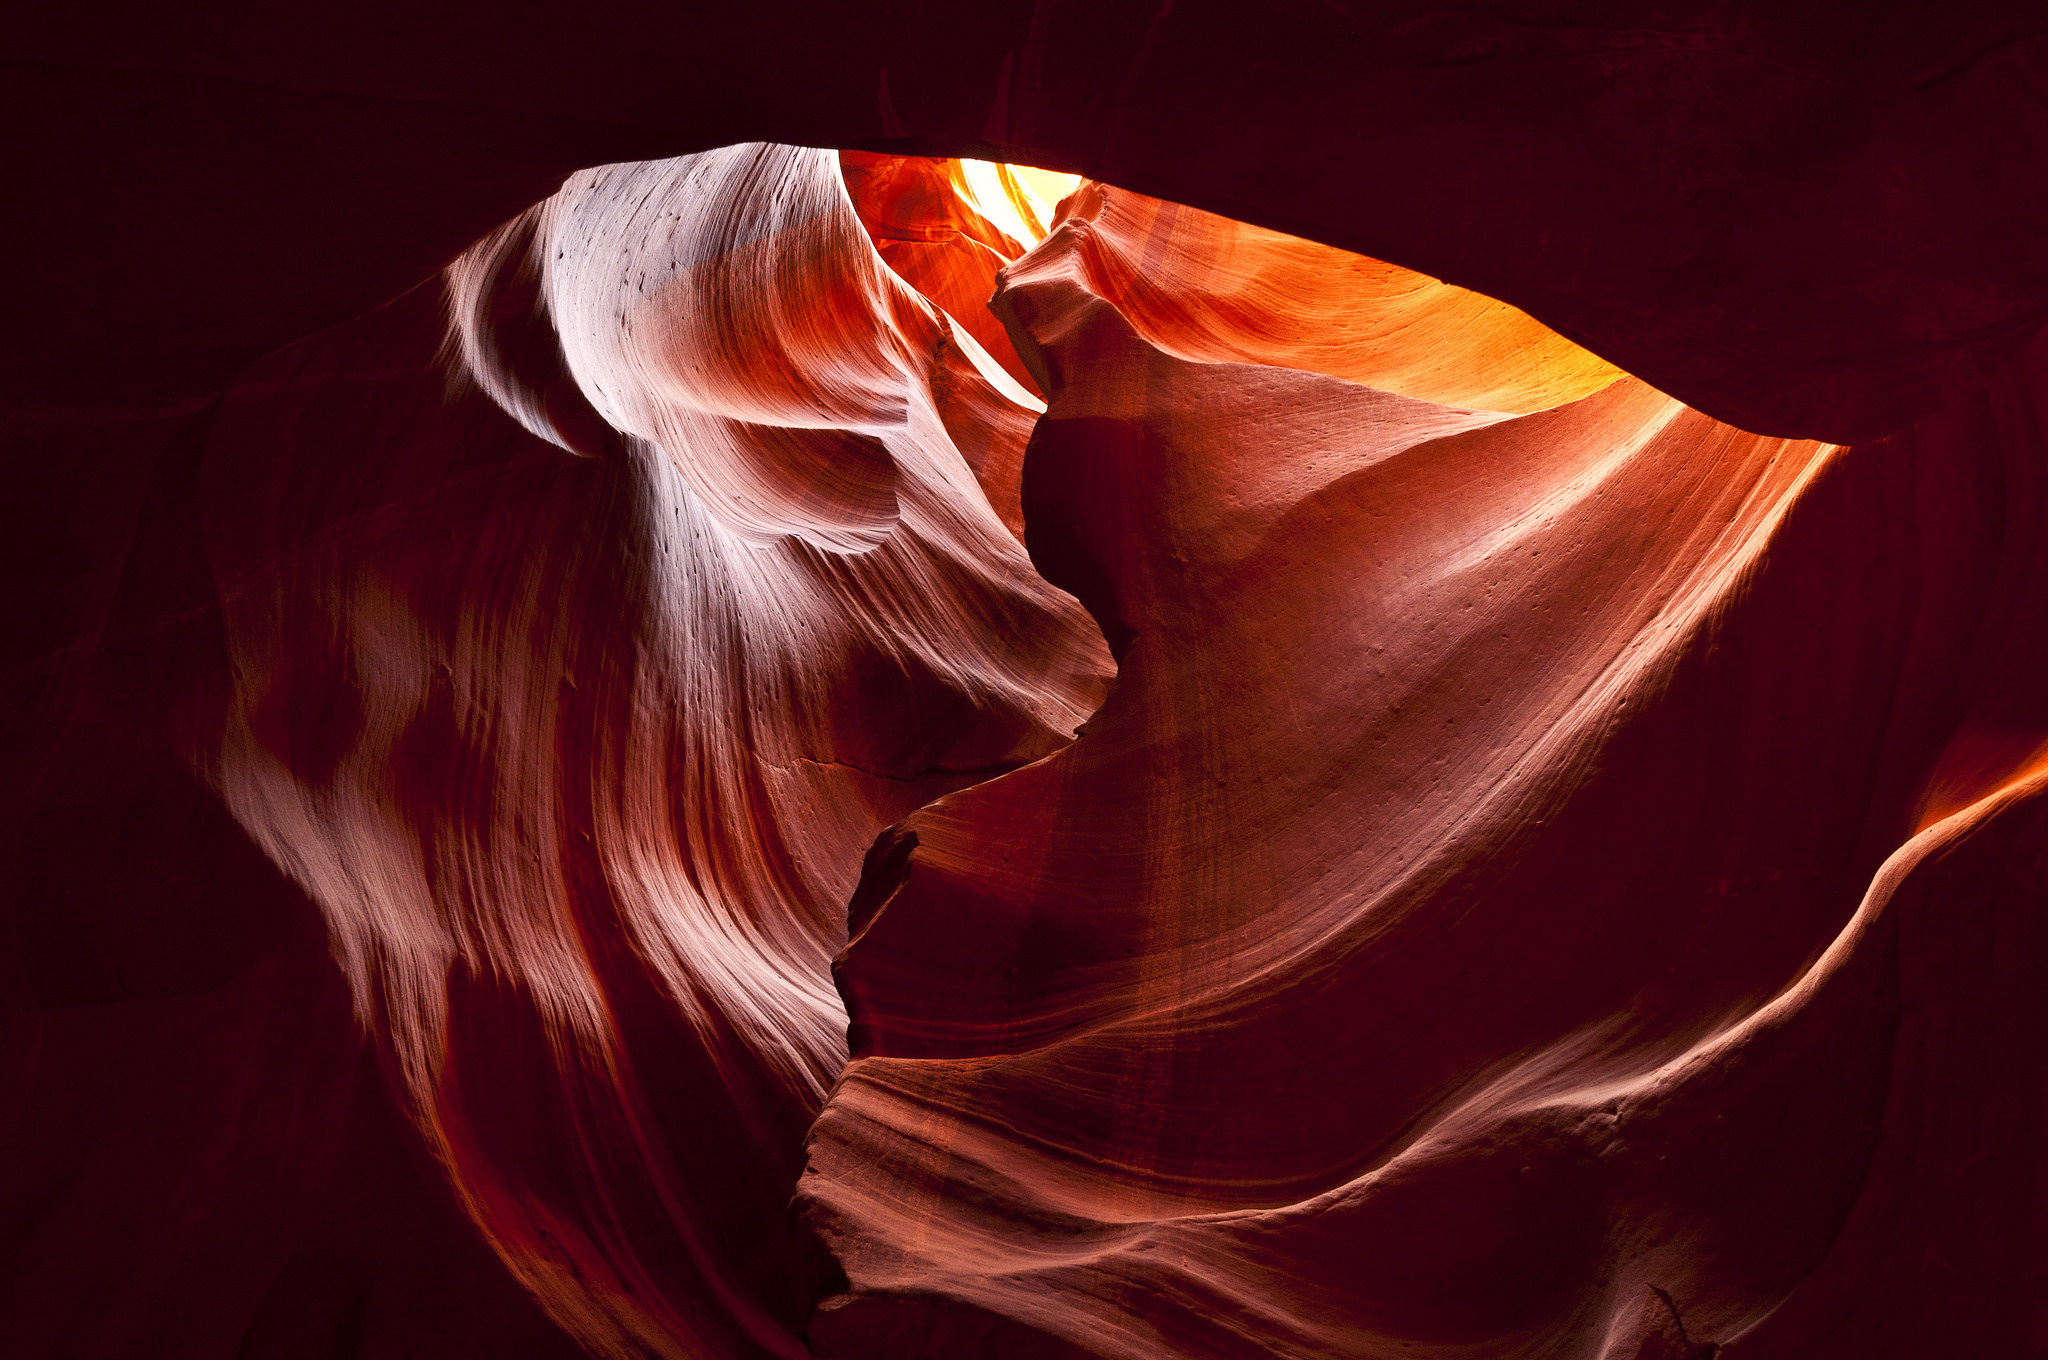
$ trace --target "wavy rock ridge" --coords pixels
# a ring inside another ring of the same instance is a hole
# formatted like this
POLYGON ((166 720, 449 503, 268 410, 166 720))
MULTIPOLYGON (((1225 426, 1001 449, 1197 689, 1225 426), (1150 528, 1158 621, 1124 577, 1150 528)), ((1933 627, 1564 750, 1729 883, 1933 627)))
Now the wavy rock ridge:
MULTIPOLYGON (((488 1240, 558 1322, 602 1353, 801 1353, 803 1259, 780 1225, 802 1132, 843 1062, 843 1018, 826 972, 859 856, 878 829, 928 796, 1053 750, 1099 699, 1105 659, 1080 609, 1038 579, 992 505, 1011 504, 1031 400, 874 255, 827 152, 752 146, 589 173, 467 255, 449 274, 463 372, 534 436, 594 460, 497 482, 492 507, 338 534, 331 552, 238 542, 226 633, 235 674, 220 775, 228 806, 325 911, 362 1015, 385 1039, 399 1093, 488 1240)), ((327 433, 280 457, 262 438, 281 414, 263 401, 225 409, 215 439, 221 484, 262 522, 283 523, 353 499, 337 485, 266 486, 265 469, 323 462, 327 433)), ((402 466, 418 448, 378 450, 402 466)))
POLYGON ((2048 1352, 2039 1178, 2044 749, 2043 341, 1999 361, 1982 387, 1885 440, 1845 447, 1745 433, 1686 407, 1502 303, 1381 262, 1091 181, 1049 205, 1027 175, 986 164, 754 144, 581 172, 404 299, 260 362, 200 416, 153 490, 111 627, 31 828, 86 839, 115 766, 135 807, 192 809, 134 857, 211 856, 186 915, 248 952, 222 972, 92 958, 24 925, 23 1110, 15 1141, 86 1189, 25 1214, 16 1254, 57 1260, 124 1214, 152 1221, 91 1290, 55 1269, 16 1271, 8 1306, 31 1353, 988 1356, 1850 1357, 2048 1352), (150 1070, 178 1050, 222 1055, 183 1098, 150 1070), (66 1095, 65 1069, 105 1070, 106 1094, 66 1095))
POLYGON ((1025 500, 1033 560, 1090 607, 1120 656, 1118 686, 1072 748, 913 813, 869 866, 838 975, 853 1020, 854 1058, 813 1132, 803 1202, 850 1278, 812 1326, 823 1354, 1588 1356, 1854 1354, 1875 1335, 1972 1336, 1973 1355, 2027 1340, 2038 1317, 1989 1300, 2037 1267, 2012 1260, 1923 1276, 1961 1216, 1906 1164, 1974 1144, 1971 1120, 1927 1101, 1960 1065, 2010 1059, 1935 1053, 1913 1017, 1962 976, 1940 972, 2011 927, 1941 915, 1939 883, 1994 863, 2029 904, 2041 886, 2000 847, 2038 824, 2038 718, 1930 811, 1965 709, 2019 698, 1928 636, 1949 608, 1985 621, 1975 646, 2037 648, 1994 622, 2005 589, 2042 590, 2031 549, 1968 588, 1948 574, 1972 497, 1955 471, 1885 465, 1887 453, 1748 436, 1527 335, 1526 321, 1451 302, 1461 359, 1506 352, 1498 376, 1477 362, 1465 381, 1511 411, 1568 399, 1521 417, 1398 395, 1441 380, 1364 328, 1352 345, 1222 330, 1197 304, 1171 308, 1114 263, 1225 253, 1239 277, 1276 276, 1258 235, 1094 187, 1047 242, 1007 270, 997 304, 1049 398, 1027 461, 1025 500), (1871 500, 1916 483, 1918 554, 1864 541, 1871 500), (1810 602, 1862 586, 1855 610, 1816 614, 1810 602), (1939 963, 1916 954, 1927 929, 1954 931, 1939 963), (1859 1236, 1870 1213, 1895 1215, 1888 1246, 1859 1236), (1920 1282, 1880 1304, 1866 1292, 1883 1277, 1920 1282))

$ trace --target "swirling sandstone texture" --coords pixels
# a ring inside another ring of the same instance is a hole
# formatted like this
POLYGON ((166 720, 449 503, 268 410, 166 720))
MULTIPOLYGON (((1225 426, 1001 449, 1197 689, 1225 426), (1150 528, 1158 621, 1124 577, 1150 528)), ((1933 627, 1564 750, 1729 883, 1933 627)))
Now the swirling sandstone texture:
POLYGON ((382 430, 361 430, 362 399, 331 380, 230 394, 210 441, 201 513, 268 529, 214 548, 232 684, 218 772, 226 805, 326 913, 339 959, 401 1097, 484 1235, 559 1322, 596 1349, 620 1354, 696 1341, 719 1353, 797 1353, 806 1273, 782 1222, 803 1131, 842 1065, 844 1019, 827 974, 853 872, 877 831, 934 794, 1046 754, 1099 702, 1109 659, 1078 605, 1040 580, 992 505, 1011 504, 1033 402, 879 260, 848 202, 832 152, 749 145, 694 158, 590 171, 460 260, 449 276, 462 379, 491 397, 452 430, 431 345, 415 345, 410 407, 382 430))
POLYGON ((40 10, 9 36, 16 350, 0 377, 8 412, 7 782, 0 790, 0 1351, 34 1357, 1273 1357, 1855 1360, 2048 1355, 2048 986, 2048 462, 2040 16, 2026 7, 1406 10, 1277 5, 695 10, 621 3, 534 23, 376 0, 345 20, 40 10))
POLYGON ((1025 469, 1032 558, 1089 606, 1120 658, 1117 688, 1070 749, 913 813, 870 854, 837 973, 852 1019, 854 1058, 814 1130, 802 1202, 849 1278, 812 1324, 822 1354, 1555 1356, 2020 1354, 2042 1343, 2038 1201, 1990 1207, 1960 1189, 1957 1166, 2037 1167, 2032 1058, 2039 952, 2038 804, 2040 614, 2048 581, 2033 545, 2013 553, 2004 515, 2038 495, 2039 426, 2019 383, 1972 421, 1913 443, 1851 449, 1742 434, 1529 331, 1526 319, 1356 264, 1357 317, 1388 287, 1417 335, 1454 330, 1468 385, 1514 411, 1569 389, 1577 398, 1521 417, 1419 398, 1445 381, 1364 323, 1352 345, 1233 330, 1136 282, 1208 268, 1244 291, 1315 249, 1092 186, 1049 240, 1007 270, 997 303, 1049 397, 1025 469), (1139 255, 1191 263, 1135 276, 1119 266, 1139 255), (1942 1036, 1981 1022, 1984 1037, 1953 1053, 1942 1036))

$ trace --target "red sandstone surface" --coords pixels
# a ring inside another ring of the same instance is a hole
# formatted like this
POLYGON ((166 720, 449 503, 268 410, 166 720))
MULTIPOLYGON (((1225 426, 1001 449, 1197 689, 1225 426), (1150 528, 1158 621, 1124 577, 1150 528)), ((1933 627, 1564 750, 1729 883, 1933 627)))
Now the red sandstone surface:
POLYGON ((1844 7, 1352 9, 1291 4, 660 12, 623 1, 572 16, 370 6, 343 18, 43 11, 8 38, 18 276, 4 386, 11 471, 0 1216, 0 1350, 31 1357, 1354 1357, 1801 1360, 2048 1355, 2048 986, 2048 376, 2043 22, 2022 5, 1883 16, 1844 7))

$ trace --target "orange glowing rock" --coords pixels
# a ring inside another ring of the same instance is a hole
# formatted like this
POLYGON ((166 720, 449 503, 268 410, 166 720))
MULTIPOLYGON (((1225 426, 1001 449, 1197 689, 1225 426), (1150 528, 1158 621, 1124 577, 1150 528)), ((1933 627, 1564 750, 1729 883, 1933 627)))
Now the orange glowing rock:
MULTIPOLYGON (((1754 1354, 1809 1355, 1812 1320, 1856 1297, 1858 1271, 1912 1273, 1913 1247, 1830 1274, 1848 1214, 1906 1212, 1938 1232, 1938 1178, 1899 1183, 1926 1126, 1969 1137, 1924 1085, 1956 1061, 1988 1073, 2000 1060, 1892 1048, 1903 937, 1931 929, 1947 882, 1990 878, 2039 824, 2038 715, 2000 746, 1958 815, 1913 839, 1945 731, 1963 712, 1925 688, 1909 716, 1856 690, 1858 675, 1950 673, 1947 645, 1895 624, 1924 609, 1913 584, 1866 593, 1852 616, 1808 606, 1888 561, 1854 510, 1896 474, 1880 460, 1734 430, 1609 369, 1505 308, 1359 260, 1320 295, 1326 252, 1089 186, 1045 243, 1007 268, 997 307, 1048 397, 1025 474, 1028 541, 1041 572, 1086 602, 1120 659, 1117 687, 1072 747, 910 814, 870 855, 836 972, 852 1018, 853 1059, 812 1133, 803 1204, 848 1278, 811 1324, 816 1348, 838 1358, 963 1354, 1082 1357, 1698 1355, 1750 1329, 1754 1354), (1844 765, 1866 768, 1890 762, 1852 807, 1833 795, 1844 765), (1921 1091, 1905 1129, 1879 1137, 1896 1090, 1921 1091), (1386 389, 1455 388, 1489 411, 1386 389), (1366 319, 1349 337, 1325 329, 1353 307, 1366 319)), ((1965 481, 1927 493, 1928 553, 1947 557, 1975 504, 1965 481)), ((1929 997, 2015 919, 1994 911, 1922 977, 1929 997)), ((2014 565, 2006 600, 2048 600, 2048 573, 2014 565)), ((2018 693, 1998 686, 1973 701, 2002 711, 2018 693)), ((1992 647, 2040 649, 1994 624, 1992 647)), ((1929 455, 1978 459, 1965 437, 1929 455)))
POLYGON ((1508 305, 1405 269, 1299 238, 1099 184, 1090 184, 1066 205, 1062 229, 1091 289, 1115 306, 1141 336, 1164 353, 1199 362, 1265 364, 1323 373, 1374 388, 1448 405, 1524 414, 1578 400, 1618 380, 1621 371, 1508 305))
MULTIPOLYGON (((155 470, 91 521, 115 560, 45 675, 87 678, 14 796, 22 902, 10 918, 10 1187, 24 1203, 0 1302, 23 1353, 394 1354, 742 1358, 1317 1357, 1840 1360, 2038 1350, 2045 925, 2048 340, 2003 350, 2025 293, 1896 266, 1901 310, 1868 338, 1812 256, 1683 229, 1645 244, 1564 190, 1479 184, 1542 219, 1367 212, 1362 185, 1151 142, 1135 97, 1090 156, 1181 154, 1160 176, 1312 232, 1463 230, 1444 259, 1515 280, 1609 353, 1648 355, 1699 398, 1796 428, 1903 430, 1854 448, 1747 433, 1683 405, 1502 303, 1397 267, 1103 184, 994 163, 752 144, 579 172, 402 299, 255 363, 217 400, 163 413, 39 406, 28 423, 155 470)), ((1065 153, 1031 118, 1093 118, 1038 54, 992 56, 963 133, 913 135, 861 76, 850 143, 878 117, 888 145, 1065 153)), ((559 179, 522 159, 312 313, 416 258, 445 261, 504 187, 559 179)), ((1160 11, 1122 88, 1195 52, 1160 11)), ((269 334, 226 309, 202 375, 269 334)), ((1349 19, 1261 16, 1281 48, 1349 19)), ((1188 80, 1170 131, 1239 87, 1188 80)), ((2017 63, 1995 45, 1961 44, 1973 71, 2017 63)), ((902 105, 952 99, 897 69, 902 105)), ((232 295, 250 309, 297 258, 232 295)))
POLYGON ((1005 167, 983 163, 894 156, 848 151, 839 153, 848 191, 877 252, 895 273, 940 307, 1015 379, 1037 395, 1037 389, 1002 327, 987 309, 999 269, 1045 236, 1050 214, 1030 189, 1005 167))

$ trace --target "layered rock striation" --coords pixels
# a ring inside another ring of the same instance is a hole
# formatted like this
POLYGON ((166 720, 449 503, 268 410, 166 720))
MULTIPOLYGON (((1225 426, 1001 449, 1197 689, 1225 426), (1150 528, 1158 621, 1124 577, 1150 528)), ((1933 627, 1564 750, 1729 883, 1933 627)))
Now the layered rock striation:
MULTIPOLYGON (((1202 6, 1136 24, 1048 11, 963 36, 946 76, 819 79, 896 28, 845 39, 771 117, 735 96, 738 120, 855 150, 734 138, 638 104, 631 82, 571 115, 458 60, 449 105, 421 105, 417 71, 365 94, 235 87, 250 109, 301 108, 298 131, 235 117, 219 146, 190 150, 194 202, 232 181, 243 137, 305 135, 341 164, 405 143, 389 182, 297 180, 275 208, 440 188, 439 210, 355 257, 322 216, 325 265, 265 236, 266 209, 194 239, 190 276, 66 268, 60 242, 24 305, 75 279, 20 423, 30 489, 76 485, 21 542, 48 544, 6 804, 9 1202, 0 1307, 23 1354, 1214 1357, 2026 1356, 2048 1347, 2041 1217, 2044 697, 2048 655, 2040 278, 2013 252, 2037 204, 2031 179, 1983 202, 1984 166, 2020 163, 2025 25, 1858 20, 1862 58, 1794 23, 1530 24, 1479 12, 1402 23, 1287 12, 1251 31, 1202 6), (1373 182, 1314 136, 1264 158, 1203 129, 1252 107, 1277 125, 1371 127, 1373 182), (465 244, 564 172, 640 148, 692 154, 580 170, 394 302, 308 337, 465 244), (1655 78, 1682 50, 1704 106, 1756 95, 1744 118, 1689 122, 1655 78), (1093 173, 1049 181, 991 163, 895 153, 996 149, 1093 173), (1388 254, 1528 306, 1571 338, 1497 298, 1346 251, 1384 241, 1388 254), (112 339, 77 320, 128 288, 136 324, 112 339), (1849 243, 1857 185, 1892 195, 1849 243), (1788 119, 1823 129, 1810 143, 1757 150, 1788 119), (1809 74, 1795 88, 1755 76, 1790 52, 1809 74), (1369 49, 1374 80, 1312 80, 1369 49), (172 356, 165 298, 194 319, 172 356)), ((132 76, 176 126, 197 106, 175 54, 132 76)), ((21 88, 62 96, 64 23, 21 88)), ((127 104, 93 105, 79 135, 115 137, 127 104)))
POLYGON ((1466 409, 1412 395, 1434 375, 1364 325, 1351 345, 1228 332, 1114 269, 1137 254, 1269 278, 1306 249, 1146 202, 1092 187, 1046 243, 1008 268, 996 305, 1049 398, 1026 463, 1025 504, 1033 561, 1090 607, 1120 659, 1117 687, 1071 748, 910 815, 870 855, 837 974, 852 1017, 853 1060, 813 1131, 802 1202, 850 1281, 813 1321, 824 1354, 1589 1356, 2021 1353, 2039 1341, 2031 1249, 1984 1250, 1981 1225, 2033 1220, 1990 1186, 2030 1161, 2031 1101, 1960 1094, 2000 1087, 2041 1019, 2029 984, 1965 981, 2010 946, 2037 959, 2038 836, 2042 723, 2030 680, 2048 577, 2007 527, 2039 495, 2038 354, 1972 416, 1910 440, 1850 449, 1744 434, 1546 342, 1518 346, 1527 321, 1453 296, 1409 314, 1420 337, 1448 310, 1466 356, 1509 355, 1465 373, 1507 410, 1466 409), (1952 988, 2001 1016, 1966 1052, 1947 1051, 1952 988), (1524 415, 1564 381, 1600 389, 1524 415))

